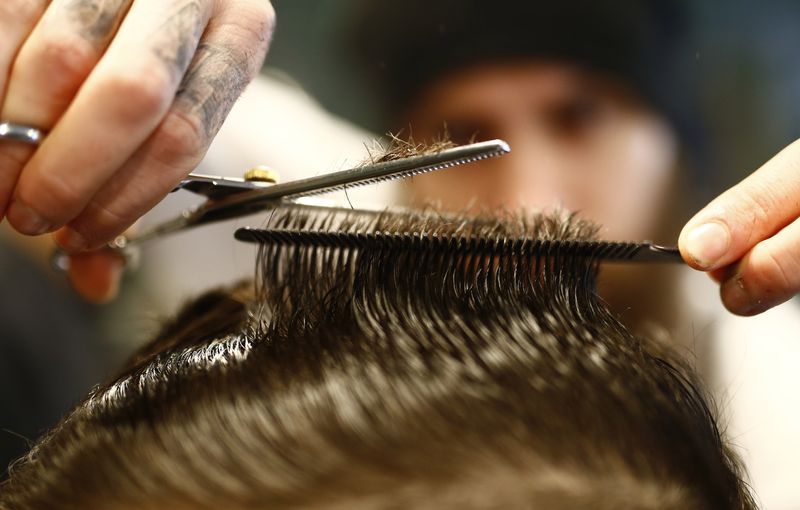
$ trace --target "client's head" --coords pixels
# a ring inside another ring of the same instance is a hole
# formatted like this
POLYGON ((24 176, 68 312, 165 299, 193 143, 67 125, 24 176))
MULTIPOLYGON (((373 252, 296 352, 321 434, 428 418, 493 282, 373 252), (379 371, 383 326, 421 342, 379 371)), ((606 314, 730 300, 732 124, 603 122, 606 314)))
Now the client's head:
POLYGON ((118 378, 94 392, 13 466, 0 494, 0 508, 7 510, 60 509, 470 509, 587 508, 684 509, 751 508, 752 501, 691 372, 654 343, 630 335, 594 295, 595 264, 589 252, 537 239, 577 240, 593 236, 593 227, 570 218, 474 219, 390 213, 377 216, 313 219, 292 211, 272 221, 278 232, 249 235, 262 243, 256 283, 207 294, 185 308, 118 378))

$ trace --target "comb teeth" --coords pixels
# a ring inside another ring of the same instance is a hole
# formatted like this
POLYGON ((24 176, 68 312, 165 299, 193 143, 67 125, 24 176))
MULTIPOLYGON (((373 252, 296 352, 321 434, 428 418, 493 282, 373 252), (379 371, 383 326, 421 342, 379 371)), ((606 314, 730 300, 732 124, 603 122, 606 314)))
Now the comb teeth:
POLYGON ((244 228, 236 231, 235 237, 240 241, 281 246, 302 246, 307 247, 406 250, 446 251, 455 254, 471 252, 502 255, 507 254, 527 254, 547 257, 568 256, 590 260, 619 261, 634 260, 642 250, 649 250, 652 246, 648 243, 600 241, 585 241, 525 238, 512 238, 496 236, 480 237, 469 237, 452 234, 398 233, 386 232, 356 233, 294 230, 269 230, 244 228))

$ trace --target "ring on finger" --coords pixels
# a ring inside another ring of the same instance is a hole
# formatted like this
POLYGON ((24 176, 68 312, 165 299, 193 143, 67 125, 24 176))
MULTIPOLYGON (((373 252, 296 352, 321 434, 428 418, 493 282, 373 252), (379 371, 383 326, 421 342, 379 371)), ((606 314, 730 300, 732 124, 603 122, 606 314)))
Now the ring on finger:
POLYGON ((8 122, 0 121, 0 140, 7 140, 24 142, 30 145, 37 146, 41 143, 45 135, 44 131, 38 128, 32 126, 8 122))

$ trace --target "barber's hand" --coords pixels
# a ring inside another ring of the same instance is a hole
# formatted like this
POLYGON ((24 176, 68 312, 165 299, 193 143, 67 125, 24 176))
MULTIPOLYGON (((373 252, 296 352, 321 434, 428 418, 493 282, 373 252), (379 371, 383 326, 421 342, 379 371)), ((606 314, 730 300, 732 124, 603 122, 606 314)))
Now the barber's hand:
POLYGON ((755 315, 789 299, 800 291, 800 196, 800 140, 788 147, 743 181, 717 198, 690 220, 681 234, 679 244, 683 256, 689 264, 698 269, 711 272, 712 277, 721 283, 721 296, 724 304, 731 312, 741 315, 755 315))
POLYGON ((67 251, 78 252, 99 247, 116 236, 152 207, 198 164, 235 100, 259 70, 268 45, 275 15, 268 0, 0 0, 0 120, 37 127, 49 133, 38 149, 19 143, 0 140, 0 213, 21 233, 33 235, 60 230, 56 239, 67 251))

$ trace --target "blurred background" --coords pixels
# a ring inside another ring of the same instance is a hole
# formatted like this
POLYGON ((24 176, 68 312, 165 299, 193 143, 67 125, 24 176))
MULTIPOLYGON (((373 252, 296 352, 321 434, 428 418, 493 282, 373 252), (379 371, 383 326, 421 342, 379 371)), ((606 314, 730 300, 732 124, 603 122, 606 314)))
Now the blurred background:
MULTIPOLYGON (((690 31, 687 35, 687 49, 695 55, 695 63, 682 69, 697 87, 708 144, 708 186, 702 198, 711 198, 720 190, 736 183, 800 135, 800 41, 800 4, 792 0, 772 0, 766 3, 755 0, 702 0, 685 3, 689 13, 690 31)), ((377 91, 367 82, 349 54, 342 28, 359 4, 359 0, 273 0, 280 21, 265 66, 285 72, 332 113, 381 132, 382 122, 377 91)), ((503 12, 492 12, 487 4, 487 16, 502 17, 503 12)))
MULTIPOLYGON (((0 464, 5 465, 92 387, 112 375, 120 362, 147 339, 182 302, 204 289, 253 274, 254 249, 233 242, 234 227, 264 223, 264 214, 181 235, 146 246, 141 269, 128 275, 119 299, 109 306, 89 306, 72 295, 62 275, 49 269, 49 241, 18 237, 3 224, 0 230, 0 434, 0 464)), ((678 62, 663 81, 669 101, 691 98, 691 106, 676 107, 693 115, 687 144, 695 148, 683 191, 660 214, 673 215, 665 242, 696 208, 742 179, 800 135, 800 4, 793 0, 703 0, 684 3, 688 22, 678 42, 678 62)), ((236 175, 257 164, 273 165, 287 179, 341 169, 365 159, 369 143, 393 122, 386 116, 382 94, 353 55, 352 21, 365 3, 361 0, 273 0, 279 22, 260 82, 251 87, 226 124, 200 169, 202 173, 236 175)), ((652 320, 676 323, 666 328, 672 337, 684 338, 727 417, 767 508, 800 508, 798 493, 785 480, 800 479, 800 453, 786 445, 800 429, 782 414, 786 409, 800 409, 797 391, 800 387, 792 360, 800 361, 800 343, 763 342, 774 334, 764 322, 727 323, 718 318, 724 313, 716 298, 714 286, 704 280, 688 292, 692 308, 708 314, 687 319, 654 315, 652 320), (795 459, 787 464, 775 460, 793 452, 795 459)), ((146 224, 163 220, 199 200, 189 194, 175 193, 142 221, 146 224)), ((346 197, 358 205, 396 203, 397 185, 364 189, 346 197)), ((484 1, 487 17, 502 22, 505 12, 484 1)), ((796 323, 766 318, 785 335, 796 323)), ((423 7, 410 14, 423 18, 431 14, 423 7)), ((446 27, 448 18, 431 23, 446 27)), ((659 294, 653 283, 646 293, 659 294)), ((620 307, 622 316, 634 305, 620 307)), ((628 296, 630 303, 645 302, 628 296)), ((791 314, 800 315, 790 302, 791 314)))

